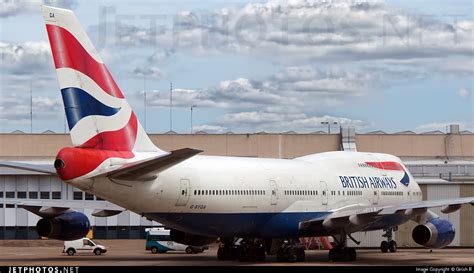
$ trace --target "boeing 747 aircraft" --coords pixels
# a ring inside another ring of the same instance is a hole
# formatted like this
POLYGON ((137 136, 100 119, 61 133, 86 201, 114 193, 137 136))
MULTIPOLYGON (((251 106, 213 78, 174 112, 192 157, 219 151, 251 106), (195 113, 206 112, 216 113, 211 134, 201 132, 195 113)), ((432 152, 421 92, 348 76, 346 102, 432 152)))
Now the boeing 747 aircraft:
MULTIPOLYGON (((101 207, 96 216, 109 216, 120 212, 119 206, 161 223, 172 229, 171 234, 172 240, 189 245, 204 245, 221 238, 217 255, 219 259, 263 260, 267 254, 276 254, 279 261, 304 261, 304 250, 298 242, 298 237, 319 236, 333 236, 336 246, 329 253, 329 260, 352 261, 356 259, 356 250, 347 246, 347 240, 354 240, 351 233, 385 229, 387 239, 381 242, 382 252, 395 252, 397 246, 391 235, 394 229, 408 221, 414 221, 418 224, 413 230, 413 240, 426 248, 441 248, 450 244, 455 236, 454 226, 429 210, 433 207, 442 207, 443 214, 459 210, 462 204, 474 204, 474 197, 429 201, 422 201, 422 193, 418 184, 399 158, 388 154, 338 151, 316 154, 290 159, 247 158, 197 155, 203 151, 188 148, 167 152, 160 149, 151 142, 112 76, 72 11, 44 6, 43 12, 73 145, 59 151, 53 166, 6 162, 1 165, 58 175, 64 182, 115 204, 101 207)), ((20 206, 43 217, 37 224, 37 232, 42 236, 64 240, 71 240, 83 237, 89 229, 89 220, 85 215, 69 208, 79 204, 51 201, 13 200, 20 206)))

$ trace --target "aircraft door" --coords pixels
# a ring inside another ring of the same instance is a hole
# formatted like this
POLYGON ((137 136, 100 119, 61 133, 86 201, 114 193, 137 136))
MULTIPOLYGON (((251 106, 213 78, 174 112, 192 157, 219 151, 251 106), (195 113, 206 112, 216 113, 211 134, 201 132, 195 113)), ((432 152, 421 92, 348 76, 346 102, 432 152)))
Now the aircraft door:
POLYGON ((275 205, 277 204, 278 196, 278 190, 276 182, 274 180, 270 180, 271 200, 271 205, 275 205))
POLYGON ((176 205, 177 206, 185 206, 187 203, 189 199, 190 195, 190 181, 187 179, 181 179, 180 182, 180 189, 178 199, 176 205))
POLYGON ((328 203, 328 196, 329 194, 327 184, 325 181, 320 181, 321 187, 322 203, 322 205, 327 205, 328 203))
POLYGON ((380 197, 380 193, 379 189, 374 189, 373 192, 373 204, 376 205, 377 205, 380 197))

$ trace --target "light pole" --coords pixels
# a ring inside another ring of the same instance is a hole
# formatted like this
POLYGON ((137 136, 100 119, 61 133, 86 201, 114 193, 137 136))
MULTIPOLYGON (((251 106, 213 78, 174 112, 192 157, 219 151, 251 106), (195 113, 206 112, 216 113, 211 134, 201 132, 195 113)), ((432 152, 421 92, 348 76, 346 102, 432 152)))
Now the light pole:
POLYGON ((197 107, 196 105, 192 105, 190 108, 191 118, 190 117, 191 124, 191 126, 190 131, 192 135, 193 133, 193 108, 197 107))
POLYGON ((144 72, 143 77, 144 83, 143 81, 144 87, 144 129, 146 133, 147 121, 146 116, 147 106, 147 102, 146 85, 146 76, 144 72))
POLYGON ((334 121, 335 122, 325 121, 320 123, 323 125, 328 125, 328 134, 331 134, 330 128, 331 124, 335 124, 334 125, 338 124, 338 122, 334 121))
POLYGON ((32 89, 32 79, 30 76, 30 132, 32 135, 33 123, 33 106, 32 89))

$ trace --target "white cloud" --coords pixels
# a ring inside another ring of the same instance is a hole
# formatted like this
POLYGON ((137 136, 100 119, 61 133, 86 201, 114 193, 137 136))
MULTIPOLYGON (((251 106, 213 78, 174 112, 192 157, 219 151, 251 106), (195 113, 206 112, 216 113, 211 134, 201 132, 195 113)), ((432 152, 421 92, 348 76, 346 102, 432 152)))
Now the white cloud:
POLYGON ((464 88, 459 89, 458 94, 459 97, 464 100, 467 100, 470 96, 471 95, 469 90, 468 89, 463 87, 464 88))
POLYGON ((0 0, 0 17, 6 17, 13 16, 24 13, 36 12, 40 12, 40 6, 43 4, 58 7, 71 9, 77 5, 77 0, 0 0))
POLYGON ((298 132, 307 133, 327 128, 326 127, 322 127, 321 122, 328 121, 337 121, 339 125, 335 125, 336 127, 343 126, 352 126, 357 128, 357 130, 364 130, 368 125, 367 123, 361 120, 354 120, 349 118, 325 115, 321 116, 310 116, 304 113, 273 113, 261 111, 253 111, 251 112, 242 112, 226 114, 214 124, 218 126, 224 126, 235 132, 253 132, 257 131, 276 132, 282 132, 292 130, 298 132))
POLYGON ((148 78, 160 79, 164 77, 165 75, 165 73, 161 70, 159 68, 153 67, 149 67, 143 68, 139 67, 135 67, 133 71, 134 74, 141 77, 145 76, 148 78))
POLYGON ((182 12, 173 17, 172 29, 153 29, 120 24, 116 32, 117 40, 142 44, 157 45, 161 47, 175 50, 188 50, 197 54, 217 52, 246 54, 268 59, 274 62, 297 64, 312 62, 358 62, 403 64, 408 61, 420 66, 445 72, 449 67, 458 68, 466 68, 469 62, 471 66, 474 21, 455 18, 439 18, 395 8, 381 1, 322 1, 302 0, 288 1, 270 0, 264 3, 250 3, 240 8, 223 9, 212 13, 182 12), (443 65, 447 63, 453 63, 447 67, 443 65))
POLYGON ((473 130, 474 128, 472 127, 473 125, 472 121, 465 121, 457 120, 459 121, 441 122, 433 122, 420 125, 416 128, 416 131, 420 133, 428 131, 434 131, 438 130, 442 132, 448 132, 449 130, 449 126, 453 124, 456 124, 460 126, 460 131, 467 130, 473 130))
POLYGON ((222 126, 212 125, 208 125, 204 124, 204 125, 193 126, 193 132, 195 133, 199 131, 203 131, 207 133, 224 133, 228 131, 226 127, 222 126))
POLYGON ((5 70, 13 74, 29 74, 35 72, 40 68, 44 68, 48 65, 52 64, 52 57, 49 43, 41 41, 42 42, 27 42, 16 44, 12 44, 0 42, 0 53, 2 64, 1 70, 5 70))
MULTIPOLYGON (((194 104, 200 107, 221 108, 234 111, 263 110, 270 112, 310 112, 316 109, 321 111, 330 107, 352 101, 356 97, 360 97, 373 91, 378 84, 379 80, 368 72, 360 71, 349 72, 341 69, 337 70, 322 71, 309 66, 289 67, 262 80, 242 78, 221 81, 214 87, 202 90, 178 89, 173 89, 173 105, 177 107, 189 107, 194 104)), ((170 95, 168 90, 163 91, 154 90, 146 92, 149 105, 168 107, 170 95)), ((142 94, 138 94, 141 100, 142 94)))
MULTIPOLYGON (((24 122, 30 120, 30 98, 25 97, 24 94, 11 94, 2 94, 2 99, 0 105, 0 122, 13 124, 17 122, 24 122)), ((33 110, 32 108, 34 119, 45 119, 51 117, 64 115, 63 104, 60 97, 53 97, 34 96, 32 102, 33 110)))

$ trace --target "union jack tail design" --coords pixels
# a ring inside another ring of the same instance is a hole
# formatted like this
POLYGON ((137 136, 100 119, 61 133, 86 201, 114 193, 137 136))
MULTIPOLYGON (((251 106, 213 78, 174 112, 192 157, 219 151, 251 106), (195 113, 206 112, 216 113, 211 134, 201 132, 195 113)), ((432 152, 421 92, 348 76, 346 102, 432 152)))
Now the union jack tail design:
POLYGON ((131 108, 90 40, 72 11, 44 6, 42 8, 53 56, 58 79, 61 91, 73 145, 77 147, 120 152, 162 152, 149 139, 131 108))

